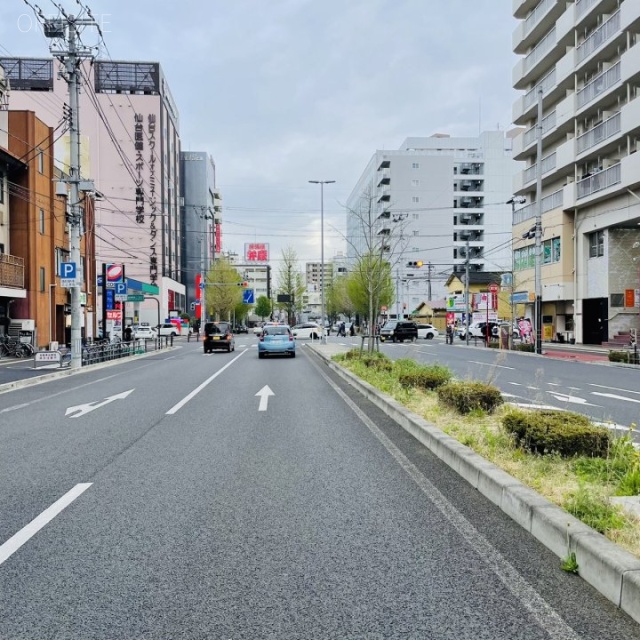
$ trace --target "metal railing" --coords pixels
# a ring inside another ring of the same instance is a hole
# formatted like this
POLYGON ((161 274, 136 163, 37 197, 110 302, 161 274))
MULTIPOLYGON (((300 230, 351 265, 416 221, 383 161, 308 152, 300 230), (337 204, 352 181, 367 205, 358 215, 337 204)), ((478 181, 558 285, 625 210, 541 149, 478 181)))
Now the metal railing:
POLYGON ((524 108, 527 109, 536 103, 539 89, 542 89, 543 94, 547 93, 556 83, 556 71, 555 68, 549 73, 535 86, 525 94, 523 102, 524 108))
MULTIPOLYGON (((563 188, 542 198, 542 214, 563 206, 563 188)), ((515 225, 535 217, 537 214, 537 203, 533 202, 515 211, 513 215, 513 225, 515 225)))
POLYGON ((529 34, 534 27, 549 10, 556 4, 556 0, 542 0, 533 10, 525 20, 524 23, 524 33, 525 35, 529 34))
POLYGON ((524 74, 528 72, 552 49, 556 42, 556 30, 554 26, 539 42, 536 46, 525 58, 523 67, 524 69, 524 74))
POLYGON ((601 0, 577 0, 575 5, 576 17, 577 18, 581 17, 585 13, 595 4, 601 0))
POLYGON ((603 122, 581 135, 577 139, 577 153, 579 154, 595 146, 601 142, 615 135, 621 131, 621 114, 618 112, 603 122))
POLYGON ((596 192, 607 188, 621 182, 621 162, 609 168, 594 174, 577 182, 577 199, 583 198, 596 192))
POLYGON ((618 10, 605 22, 592 33, 576 48, 577 63, 581 62, 596 50, 614 35, 620 31, 620 11, 618 10))
POLYGON ((607 90, 621 79, 621 63, 618 61, 615 65, 597 76, 580 90, 577 95, 577 105, 579 109, 607 90))
MULTIPOLYGON (((556 152, 554 152, 542 159, 541 170, 543 175, 551 170, 555 169, 556 165, 556 159, 557 157, 556 152)), ((525 184, 532 181, 536 179, 537 163, 536 163, 525 169, 523 179, 525 184)))
POLYGON ((126 342, 100 343, 89 343, 82 346, 82 365, 84 366, 142 354, 172 346, 173 342, 173 337, 169 336, 161 336, 156 338, 151 338, 139 339, 126 342))
POLYGON ((14 256, 7 254, 0 254, 0 286, 20 288, 24 288, 24 260, 22 257, 14 256))
MULTIPOLYGON (((542 119, 542 130, 543 136, 556 126, 556 112, 555 110, 542 119)), ((525 148, 537 140, 537 126, 536 124, 524 133, 523 141, 525 148)))

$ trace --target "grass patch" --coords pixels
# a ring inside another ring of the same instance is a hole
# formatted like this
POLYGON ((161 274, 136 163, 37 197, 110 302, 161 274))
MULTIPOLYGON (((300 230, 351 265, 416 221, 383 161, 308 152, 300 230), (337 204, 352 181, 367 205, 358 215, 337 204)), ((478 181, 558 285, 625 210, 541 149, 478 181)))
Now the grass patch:
POLYGON ((640 520, 609 504, 608 498, 615 495, 640 495, 640 453, 635 450, 629 435, 610 440, 602 456, 581 455, 563 456, 556 452, 533 452, 519 445, 516 437, 502 426, 503 419, 515 409, 502 405, 496 406, 493 413, 473 408, 470 413, 462 414, 453 408, 439 403, 437 391, 403 386, 398 379, 401 374, 418 370, 423 366, 406 359, 395 361, 391 371, 367 366, 357 358, 347 358, 335 357, 348 370, 390 396, 447 434, 452 436, 545 497, 634 554, 640 557, 640 520))

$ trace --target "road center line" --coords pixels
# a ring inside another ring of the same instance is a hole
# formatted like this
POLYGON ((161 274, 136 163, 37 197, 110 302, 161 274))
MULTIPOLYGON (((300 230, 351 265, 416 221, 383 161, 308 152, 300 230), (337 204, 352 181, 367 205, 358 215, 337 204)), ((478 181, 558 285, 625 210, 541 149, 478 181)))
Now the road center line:
POLYGON ((181 408, 201 391, 219 375, 246 353, 248 351, 243 351, 219 370, 202 383, 170 409, 166 413, 166 415, 171 415, 177 413, 181 408))
POLYGON ((314 361, 314 365, 320 374, 380 442, 457 532, 474 550, 537 623, 549 636, 552 640, 579 640, 579 636, 526 580, 518 572, 506 559, 420 471, 349 397, 329 377, 314 361))
POLYGON ((85 491, 93 484, 91 483, 80 483, 64 495, 29 523, 0 546, 0 566, 22 546, 85 491))
POLYGON ((627 393, 636 394, 640 395, 640 391, 637 391, 631 390, 615 387, 589 383, 589 386, 616 391, 627 393))

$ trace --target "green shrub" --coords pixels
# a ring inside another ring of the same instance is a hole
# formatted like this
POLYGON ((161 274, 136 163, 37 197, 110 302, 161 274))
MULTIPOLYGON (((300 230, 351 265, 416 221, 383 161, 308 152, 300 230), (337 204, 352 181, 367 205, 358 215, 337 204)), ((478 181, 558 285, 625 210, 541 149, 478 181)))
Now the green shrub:
POLYGON ((535 352, 535 345, 533 344, 529 344, 521 343, 519 344, 515 344, 514 346, 514 350, 524 352, 528 352, 532 353, 535 352))
POLYGON ((476 381, 454 381, 441 386, 437 390, 439 401, 447 406, 452 408, 462 414, 466 414, 477 409, 491 413, 504 402, 499 389, 488 384, 476 381))
POLYGON ((380 357, 372 356, 372 354, 363 354, 363 357, 361 359, 362 364, 369 368, 372 368, 378 371, 384 371, 391 372, 393 369, 393 362, 385 357, 380 357))
POLYGON ((450 381, 452 375, 449 369, 440 365, 434 365, 419 367, 399 374, 398 379, 400 383, 403 387, 415 387, 425 389, 436 389, 450 381))
POLYGON ((640 468, 636 466, 628 471, 620 478, 615 491, 616 496, 635 496, 640 495, 640 468))
POLYGON ((602 457, 606 456, 610 447, 611 437, 607 429, 593 425, 586 416, 557 410, 525 411, 516 409, 509 412, 502 418, 502 425, 510 433, 514 435, 517 444, 533 452, 541 454, 555 452, 566 457, 578 455, 602 457))
POLYGON ((568 498, 563 505, 565 509, 575 517, 594 529, 603 534, 612 529, 621 529, 624 525, 625 521, 618 508, 610 504, 604 496, 599 495, 592 490, 582 487, 579 490, 568 498))
POLYGON ((629 363, 629 353, 625 351, 609 351, 608 356, 609 361, 614 362, 629 363))

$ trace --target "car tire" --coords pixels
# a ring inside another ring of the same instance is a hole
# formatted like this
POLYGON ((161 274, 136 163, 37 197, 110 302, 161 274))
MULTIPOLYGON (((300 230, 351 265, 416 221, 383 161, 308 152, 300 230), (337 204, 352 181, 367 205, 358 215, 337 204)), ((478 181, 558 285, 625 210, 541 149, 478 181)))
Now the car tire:
POLYGON ((263 359, 265 355, 264 353, 260 352, 258 354, 259 359, 263 359))
POLYGON ((428 332, 425 338, 425 339, 430 340, 434 338, 434 334, 428 332))
POLYGON ((291 357, 295 358, 296 354, 295 351, 291 353, 291 357))
POLYGON ((311 337, 313 340, 317 340, 318 339, 318 335, 314 332, 311 336, 311 337))

